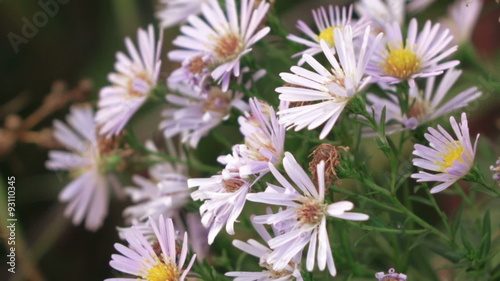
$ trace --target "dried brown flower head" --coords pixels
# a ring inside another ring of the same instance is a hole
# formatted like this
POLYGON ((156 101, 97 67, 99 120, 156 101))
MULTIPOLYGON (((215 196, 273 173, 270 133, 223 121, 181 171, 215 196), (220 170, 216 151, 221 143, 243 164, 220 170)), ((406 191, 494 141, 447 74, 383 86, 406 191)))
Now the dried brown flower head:
POLYGON ((335 169, 336 167, 340 166, 340 162, 341 154, 340 149, 347 151, 349 150, 349 147, 340 146, 336 146, 329 144, 323 143, 316 148, 308 157, 314 157, 309 164, 309 170, 312 174, 314 181, 317 181, 317 166, 321 161, 325 161, 325 185, 327 186, 331 185, 332 181, 337 178, 338 178, 335 169))

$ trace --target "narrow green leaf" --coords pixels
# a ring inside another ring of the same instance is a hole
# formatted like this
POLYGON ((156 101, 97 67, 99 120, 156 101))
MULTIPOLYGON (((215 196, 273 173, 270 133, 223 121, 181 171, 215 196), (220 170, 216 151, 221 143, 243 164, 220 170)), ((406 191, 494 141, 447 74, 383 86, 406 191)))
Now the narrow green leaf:
POLYGON ((464 208, 464 204, 461 204, 458 209, 456 213, 453 221, 451 224, 451 230, 452 240, 454 241, 459 227, 460 227, 462 220, 462 216, 464 208))
POLYGON ((461 233, 461 240, 463 245, 469 252, 473 251, 473 245, 471 243, 464 227, 460 227, 461 233))
POLYGON ((482 229, 482 238, 478 253, 479 258, 487 256, 490 250, 491 242, 491 219, 489 210, 488 210, 485 215, 483 220, 482 229))

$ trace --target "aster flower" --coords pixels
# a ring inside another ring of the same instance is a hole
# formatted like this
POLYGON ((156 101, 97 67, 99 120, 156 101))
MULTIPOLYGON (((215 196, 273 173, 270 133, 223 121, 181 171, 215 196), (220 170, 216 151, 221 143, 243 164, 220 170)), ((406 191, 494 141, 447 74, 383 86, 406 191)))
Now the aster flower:
POLYGON ((478 19, 482 9, 483 1, 478 1, 456 0, 449 8, 447 17, 441 20, 443 26, 449 28, 449 29, 453 35, 453 43, 457 44, 461 44, 466 42, 470 40, 474 27, 478 19))
MULTIPOLYGON (((297 28, 309 38, 305 39, 296 35, 291 34, 287 36, 287 39, 305 45, 307 49, 293 55, 292 57, 302 56, 304 53, 313 56, 323 51, 320 45, 320 40, 324 40, 331 49, 332 53, 335 53, 335 38, 334 29, 343 29, 348 25, 352 27, 353 39, 363 34, 363 32, 368 23, 367 21, 363 20, 356 21, 352 19, 353 5, 349 6, 349 8, 329 5, 328 9, 328 13, 324 6, 312 11, 313 16, 318 32, 314 32, 308 25, 301 20, 297 21, 297 28)), ((305 62, 304 58, 302 57, 297 64, 301 65, 305 62)))
POLYGON ((280 174, 273 165, 269 165, 271 171, 275 178, 284 187, 268 184, 265 192, 255 193, 247 195, 247 200, 268 204, 288 207, 275 214, 256 216, 254 220, 257 223, 273 224, 287 222, 293 220, 295 224, 289 231, 268 241, 269 246, 274 250, 267 259, 268 263, 273 264, 273 270, 283 270, 294 256, 302 252, 305 246, 309 244, 306 262, 307 271, 312 271, 317 260, 319 270, 324 270, 326 266, 332 276, 337 275, 326 227, 326 217, 330 216, 346 220, 363 221, 369 219, 368 215, 348 211, 353 208, 353 203, 345 200, 330 204, 325 203, 325 162, 321 161, 317 167, 318 186, 316 187, 309 177, 289 152, 285 152, 283 163, 284 169, 293 182, 294 186, 280 174))
MULTIPOLYGON (((219 157, 219 162, 226 165, 226 170, 234 171, 238 170, 238 175, 242 177, 248 177, 249 175, 264 174, 268 172, 268 163, 276 164, 280 162, 284 151, 285 129, 283 125, 279 124, 273 108, 266 103, 255 98, 250 98, 250 102, 251 113, 246 112, 244 116, 239 116, 240 132, 244 135, 245 145, 235 145, 233 148, 233 154, 219 157)), ((283 109, 287 106, 282 103, 281 108, 283 109)))
POLYGON ((269 8, 269 3, 262 1, 254 8, 254 0, 241 0, 240 11, 238 15, 235 0, 225 0, 226 14, 224 14, 219 4, 216 0, 209 0, 208 4, 202 4, 201 10, 204 17, 205 21, 196 16, 189 16, 188 21, 189 25, 182 26, 181 29, 182 34, 173 41, 174 45, 186 49, 180 50, 176 50, 169 52, 169 58, 174 61, 182 62, 189 58, 207 54, 211 54, 215 60, 211 76, 216 82, 221 83, 222 90, 227 91, 231 76, 238 77, 240 74, 240 58, 251 51, 251 46, 264 37, 270 31, 270 27, 265 27, 259 30, 258 29, 269 8))
POLYGON ((228 118, 231 108, 236 108, 242 111, 248 110, 248 105, 242 100, 243 94, 238 92, 228 91, 224 92, 218 87, 211 87, 207 92, 200 92, 188 85, 184 84, 180 84, 176 86, 179 95, 173 94, 167 94, 166 100, 178 108, 170 108, 163 111, 162 116, 167 118, 160 123, 160 129, 164 130, 164 134, 167 139, 180 134, 183 142, 188 142, 191 147, 196 148, 201 138, 207 135, 210 131, 224 120, 228 118))
MULTIPOLYGON (((149 171, 150 179, 137 175, 132 176, 132 181, 138 186, 126 188, 125 191, 131 198, 134 205, 127 207, 122 214, 130 221, 134 220, 143 221, 150 217, 156 218, 161 215, 170 216, 173 211, 185 204, 189 195, 189 190, 187 186, 187 167, 178 163, 163 162, 150 166, 149 171)), ((175 149, 171 140, 166 139, 166 143, 170 147, 167 149, 169 154, 176 158, 186 159, 182 149, 175 149)), ((151 151, 157 152, 158 151, 153 142, 148 141, 145 146, 151 151)), ((152 156, 152 160, 159 160, 158 157, 152 156)))
POLYGON ((495 166, 490 166, 490 170, 496 173, 493 174, 493 179, 498 182, 500 186, 500 157, 496 162, 495 166))
POLYGON ((65 213, 66 217, 71 217, 73 224, 78 225, 84 220, 86 229, 94 231, 101 227, 103 221, 107 214, 109 197, 108 182, 108 177, 105 172, 105 164, 108 156, 100 151, 93 111, 89 104, 70 107, 70 113, 66 119, 69 126, 58 120, 54 120, 54 138, 69 151, 65 151, 53 150, 49 152, 49 159, 46 163, 47 169, 56 170, 69 171, 73 179, 64 189, 59 196, 59 200, 68 203, 65 213))
POLYGON ((417 182, 424 182, 435 181, 441 183, 430 190, 431 193, 437 193, 447 188, 461 178, 468 174, 473 164, 476 150, 478 135, 473 147, 469 135, 469 131, 466 114, 462 112, 461 121, 458 125, 454 117, 450 117, 450 122, 457 139, 455 139, 439 125, 438 130, 429 127, 429 133, 425 133, 425 137, 429 142, 429 147, 419 144, 415 144, 413 154, 418 157, 413 159, 413 165, 427 170, 439 172, 436 174, 431 174, 427 172, 421 171, 412 175, 411 177, 417 179, 417 182))
MULTIPOLYGON (((292 280, 302 281, 303 279, 300 273, 300 269, 298 266, 300 262, 300 255, 296 255, 286 266, 284 270, 274 270, 273 265, 267 262, 267 258, 272 251, 268 247, 253 239, 251 239, 246 242, 238 240, 233 240, 233 245, 242 251, 259 258, 259 265, 266 269, 260 272, 248 272, 244 271, 234 272, 228 272, 224 275, 231 277, 235 277, 234 281, 269 281, 273 280, 286 281, 294 281, 292 280)), ((263 225, 256 224, 252 222, 252 224, 263 240, 267 243, 272 238, 263 225)), ((280 230, 273 227, 275 235, 279 235, 280 230)))
POLYGON ((130 57, 121 52, 116 53, 117 61, 115 68, 119 73, 111 73, 108 78, 113 85, 102 88, 100 92, 98 104, 99 108, 95 118, 100 127, 99 133, 108 137, 119 134, 129 120, 145 101, 156 83, 160 71, 161 61, 159 60, 162 38, 155 42, 154 30, 151 24, 147 31, 142 29, 138 29, 138 40, 139 52, 135 47, 130 38, 126 37, 125 41, 130 57))
POLYGON ((396 273, 394 269, 392 268, 390 269, 386 275, 384 272, 379 272, 375 274, 375 277, 378 278, 379 281, 405 281, 407 280, 407 276, 405 274, 401 273, 396 273))
POLYGON ((376 24, 375 25, 376 30, 383 30, 384 26, 388 23, 396 22, 400 25, 402 25, 404 21, 405 17, 405 0, 360 0, 355 5, 356 12, 362 17, 364 17, 372 21, 372 24, 376 24))
POLYGON ((314 72, 298 66, 294 66, 290 69, 293 73, 280 73, 281 78, 291 86, 277 87, 280 100, 302 104, 297 106, 278 111, 280 117, 279 122, 285 125, 288 129, 294 127, 296 131, 306 128, 311 131, 326 122, 320 134, 320 139, 325 138, 331 130, 344 108, 352 97, 366 86, 370 81, 370 77, 365 77, 364 73, 375 47, 380 40, 381 35, 377 36, 373 42, 369 42, 370 26, 365 29, 363 39, 358 56, 354 50, 352 29, 347 25, 343 30, 335 29, 336 51, 340 59, 336 59, 327 43, 322 39, 320 43, 322 50, 332 68, 328 70, 310 55, 304 54, 303 58, 314 70, 314 72))
POLYGON ((410 0, 407 6, 407 11, 411 13, 418 13, 424 10, 430 5, 437 0, 410 0))
POLYGON ((210 88, 209 83, 210 83, 211 67, 214 63, 214 57, 210 54, 202 54, 195 56, 186 58, 182 63, 181 67, 173 71, 171 75, 167 79, 168 85, 173 85, 183 83, 185 83, 192 86, 196 91, 201 92, 205 91, 210 88))
POLYGON ((191 15, 196 15, 200 13, 201 9, 201 5, 208 2, 208 0, 159 0, 160 6, 155 16, 160 20, 160 24, 163 28, 167 28, 178 24, 183 22, 191 15))
POLYGON ((250 185, 245 179, 237 178, 225 178, 221 175, 216 175, 209 178, 188 179, 188 187, 194 187, 199 186, 198 190, 191 193, 192 200, 204 200, 203 204, 200 208, 200 213, 202 216, 202 224, 209 230, 208 239, 208 243, 212 244, 215 238, 225 224, 228 235, 234 235, 234 224, 241 212, 244 206, 246 200, 246 196, 250 189, 250 185))
POLYGON ((417 34, 417 19, 412 19, 409 25, 407 39, 403 40, 401 29, 398 23, 394 22, 386 26, 386 46, 379 51, 374 52, 374 57, 366 69, 368 74, 376 76, 380 82, 397 83, 408 80, 411 86, 415 85, 414 78, 436 76, 445 70, 454 67, 460 63, 456 60, 440 63, 439 62, 457 50, 457 46, 447 47, 453 38, 449 33, 449 29, 440 29, 440 24, 432 25, 430 21, 427 21, 422 31, 417 34))
POLYGON ((129 244, 129 248, 119 243, 115 244, 115 249, 121 254, 114 254, 110 262, 110 266, 115 269, 124 273, 135 276, 134 278, 113 278, 105 279, 110 281, 129 280, 146 280, 150 281, 157 280, 177 280, 184 281, 195 260, 196 255, 194 254, 186 268, 183 269, 188 253, 188 240, 187 233, 184 233, 182 248, 178 252, 176 246, 176 233, 171 219, 164 219, 161 215, 157 224, 153 219, 149 219, 155 235, 156 241, 153 245, 133 226, 130 231, 124 232, 125 238, 129 244))
POLYGON ((379 97, 372 93, 367 94, 367 100, 370 101, 375 112, 375 118, 380 120, 384 108, 386 108, 386 122, 391 123, 396 122, 396 124, 386 126, 386 133, 393 133, 404 130, 413 130, 425 123, 438 118, 458 109, 466 107, 469 103, 479 98, 482 94, 476 87, 472 87, 459 93, 454 97, 444 102, 443 101, 448 94, 451 88, 461 75, 462 71, 451 68, 446 73, 439 84, 435 86, 436 77, 430 77, 426 79, 426 85, 425 90, 420 90, 416 85, 410 88, 408 96, 409 98, 407 106, 409 109, 409 113, 402 112, 402 107, 399 100, 395 95, 389 94, 387 99, 379 97))

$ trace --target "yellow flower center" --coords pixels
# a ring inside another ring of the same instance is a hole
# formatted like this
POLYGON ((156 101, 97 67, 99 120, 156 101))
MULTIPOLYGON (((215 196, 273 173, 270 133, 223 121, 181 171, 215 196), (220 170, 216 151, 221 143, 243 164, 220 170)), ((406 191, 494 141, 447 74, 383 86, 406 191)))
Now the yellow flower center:
POLYGON ((435 163, 439 165, 440 167, 441 168, 437 171, 443 172, 447 169, 453 166, 454 162, 457 161, 463 163, 462 155, 465 153, 465 149, 461 143, 462 142, 456 141, 452 141, 454 142, 449 142, 446 147, 446 151, 442 153, 439 153, 438 156, 442 156, 443 157, 443 161, 442 162, 436 161, 435 163))
POLYGON ((148 270, 146 274, 142 276, 145 279, 149 281, 175 281, 179 280, 179 273, 176 266, 173 264, 169 262, 163 262, 159 260, 158 260, 156 264, 148 270))
POLYGON ((220 38, 219 38, 214 50, 216 56, 219 61, 224 62, 231 60, 237 57, 239 53, 243 50, 243 43, 240 37, 235 34, 230 33, 220 38))
POLYGON ((318 39, 320 40, 322 39, 331 47, 335 46, 335 38, 334 31, 336 28, 340 28, 341 27, 331 26, 333 27, 329 27, 320 32, 319 36, 318 34, 318 39))
POLYGON ((389 54, 386 59, 383 69, 385 73, 391 76, 399 78, 407 78, 420 70, 420 61, 417 55, 413 51, 406 49, 394 49, 396 50, 391 50, 389 54))

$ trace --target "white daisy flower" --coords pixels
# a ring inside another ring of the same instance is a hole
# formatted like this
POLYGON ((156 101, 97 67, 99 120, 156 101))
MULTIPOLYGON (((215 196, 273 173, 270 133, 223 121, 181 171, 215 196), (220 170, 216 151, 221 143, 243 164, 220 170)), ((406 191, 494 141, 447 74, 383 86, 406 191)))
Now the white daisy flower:
POLYGON ((367 73, 377 77, 380 82, 397 83, 408 80, 411 86, 415 85, 414 78, 436 76, 445 70, 453 67, 459 64, 458 60, 449 61, 442 63, 438 63, 457 50, 457 46, 449 47, 448 46, 452 39, 448 29, 440 30, 440 24, 432 25, 431 21, 427 21, 423 29, 419 34, 417 31, 417 19, 412 19, 409 25, 407 39, 403 39, 399 24, 395 22, 386 26, 385 31, 387 45, 379 51, 374 52, 374 56, 367 68, 367 73))
POLYGON ((115 243, 115 249, 121 254, 113 254, 110 263, 111 267, 121 272, 135 276, 134 278, 109 278, 105 281, 144 280, 150 281, 163 280, 177 280, 184 281, 195 260, 196 254, 193 255, 188 265, 183 269, 188 253, 188 240, 187 233, 184 233, 182 248, 178 251, 176 243, 176 233, 171 219, 164 219, 160 216, 158 225, 152 218, 149 222, 154 231, 157 242, 152 244, 133 226, 130 230, 123 233, 130 246, 127 247, 121 244, 115 243))
POLYGON ((447 188, 461 178, 467 175, 473 165, 476 150, 478 135, 473 147, 470 139, 467 118, 465 113, 462 113, 461 122, 458 125, 454 117, 450 117, 450 122, 457 139, 455 139, 440 126, 438 126, 438 130, 428 127, 429 133, 425 133, 425 137, 429 142, 429 147, 419 144, 415 144, 413 154, 418 157, 413 159, 413 165, 427 170, 439 172, 436 174, 431 174, 427 172, 421 171, 412 175, 411 177, 417 179, 417 182, 428 182, 430 181, 443 182, 429 190, 432 193, 437 193, 447 188))
MULTIPOLYGON (((259 265, 267 270, 259 272, 250 272, 244 271, 232 272, 228 272, 224 275, 231 277, 235 277, 233 281, 270 281, 274 280, 285 281, 294 281, 292 280, 302 281, 303 279, 300 273, 300 267, 298 266, 300 262, 300 255, 296 255, 286 266, 284 270, 274 270, 273 265, 267 262, 267 258, 272 251, 270 248, 253 239, 251 239, 245 242, 238 240, 233 240, 233 245, 242 251, 259 258, 259 265)), ((252 224, 256 230, 266 243, 272 238, 263 225, 256 224, 252 222, 252 224)), ((273 228, 275 235, 279 235, 279 231, 273 228)))
MULTIPOLYGON (((285 129, 283 125, 279 124, 273 108, 266 103, 255 98, 250 98, 250 102, 251 113, 246 112, 244 116, 239 116, 240 132, 245 136, 245 145, 235 145, 233 148, 233 154, 219 157, 219 162, 223 164, 227 165, 225 170, 238 171, 238 175, 245 178, 251 175, 264 174, 268 172, 268 163, 276 164, 280 162, 284 151, 285 129)), ((285 108, 284 103, 280 108, 285 108)))
POLYGON ((288 129, 294 127, 296 131, 303 129, 313 130, 326 122, 320 134, 320 139, 325 138, 331 130, 344 108, 352 97, 370 83, 370 78, 364 75, 366 67, 376 46, 380 42, 381 35, 377 36, 374 41, 370 42, 370 27, 366 28, 358 56, 353 44, 353 34, 350 26, 346 26, 343 30, 335 29, 335 47, 339 60, 336 59, 327 43, 322 39, 320 44, 323 52, 332 67, 330 71, 308 54, 304 54, 303 58, 314 70, 314 72, 298 66, 291 67, 293 73, 280 73, 281 78, 287 83, 292 85, 277 88, 280 100, 291 102, 290 108, 278 111, 279 122, 285 125, 288 129), (306 105, 300 105, 293 107, 291 103, 306 103, 306 105))
POLYGON ((234 235, 234 224, 241 212, 244 206, 246 200, 246 196, 250 189, 250 185, 246 180, 239 178, 225 178, 221 175, 216 175, 209 178, 188 179, 188 187, 194 187, 199 186, 199 189, 191 193, 192 200, 203 200, 205 201, 200 208, 200 213, 202 216, 202 224, 209 230, 208 239, 208 243, 212 244, 215 238, 225 224, 228 235, 234 235))
POLYGON ((166 96, 167 101, 177 107, 164 110, 162 114, 166 119, 161 122, 159 126, 164 132, 166 139, 180 134, 183 143, 188 142, 191 147, 196 148, 200 139, 208 134, 211 130, 229 117, 230 110, 234 107, 238 109, 242 112, 248 110, 248 104, 243 101, 243 93, 235 92, 231 90, 224 92, 218 87, 213 87, 207 92, 201 92, 197 91, 191 86, 184 84, 179 84, 176 89, 180 95, 172 94, 166 96))
POLYGON ((341 201, 327 205, 325 201, 325 183, 324 172, 325 164, 322 160, 317 167, 318 187, 316 187, 306 173, 289 152, 285 152, 283 163, 284 169, 294 184, 294 186, 270 164, 270 169, 276 179, 283 187, 269 184, 265 192, 255 193, 246 195, 248 200, 272 205, 285 206, 286 209, 270 215, 256 216, 254 220, 257 223, 275 224, 293 220, 295 224, 291 230, 268 241, 269 246, 274 250, 267 259, 268 263, 273 264, 273 270, 282 270, 286 268, 290 260, 296 255, 302 252, 305 246, 309 244, 306 262, 307 271, 312 271, 317 260, 319 270, 324 270, 326 266, 332 276, 337 275, 326 227, 326 217, 330 216, 347 220, 361 221, 368 220, 369 216, 365 214, 350 212, 354 205, 348 201, 341 201))
POLYGON ((461 44, 466 42, 470 40, 473 30, 481 12, 483 4, 483 1, 475 0, 477 1, 463 0, 456 0, 449 8, 447 17, 441 20, 443 26, 449 29, 453 35, 453 44, 461 44))
POLYGON ((208 2, 208 0, 159 0, 160 7, 155 16, 160 20, 160 24, 162 28, 167 28, 179 24, 183 22, 191 15, 198 15, 201 11, 201 5, 208 2))
POLYGON ((408 96, 409 98, 407 106, 409 111, 406 113, 402 112, 402 107, 398 98, 394 95, 388 94, 388 99, 379 97, 371 93, 367 94, 367 100, 373 104, 369 110, 374 109, 376 119, 380 120, 383 109, 386 108, 386 123, 391 123, 396 122, 396 124, 386 125, 386 133, 393 133, 405 130, 413 130, 425 123, 438 118, 458 109, 466 107, 470 103, 479 98, 482 94, 476 87, 472 87, 459 93, 454 97, 444 102, 443 101, 452 87, 461 75, 462 71, 452 68, 446 72, 439 84, 435 86, 436 77, 430 77, 426 79, 426 85, 425 90, 420 90, 416 85, 410 88, 408 96))
POLYGON ((54 137, 62 146, 71 151, 65 151, 53 150, 49 152, 49 159, 46 163, 47 169, 56 170, 69 171, 71 176, 74 178, 64 189, 59 196, 59 200, 68 203, 65 213, 66 217, 71 217, 73 224, 78 225, 84 220, 86 229, 94 231, 100 228, 106 216, 109 202, 109 195, 107 177, 104 166, 106 162, 107 155, 101 154, 99 144, 93 110, 89 104, 70 107, 70 113, 66 119, 69 126, 58 120, 54 120, 54 137))
MULTIPOLYGON (((334 54, 335 52, 335 38, 334 29, 344 29, 347 25, 351 25, 353 36, 355 38, 363 34, 363 32, 368 23, 368 22, 362 19, 358 21, 352 19, 353 5, 349 6, 349 8, 329 5, 328 9, 328 13, 324 6, 312 11, 313 16, 318 32, 314 32, 308 25, 301 20, 297 21, 297 28, 309 38, 305 39, 296 35, 291 34, 287 36, 287 39, 309 47, 305 50, 295 54, 292 57, 302 56, 304 54, 308 54, 312 56, 322 52, 320 41, 324 40, 331 49, 334 54)), ((299 60, 298 64, 301 65, 306 61, 303 57, 299 60)))
POLYGON ((147 31, 142 29, 138 29, 138 41, 139 53, 131 39, 127 37, 125 41, 130 57, 121 52, 116 53, 117 61, 114 67, 118 73, 112 73, 107 77, 113 85, 102 88, 100 92, 98 104, 99 108, 95 118, 100 127, 99 133, 108 137, 119 134, 132 116, 141 107, 156 84, 160 69, 161 63, 159 59, 162 39, 161 34, 159 39, 156 43, 153 27, 151 24, 147 31))
MULTIPOLYGON (((189 196, 189 190, 187 186, 187 167, 178 163, 163 162, 158 164, 152 165, 149 169, 149 179, 138 175, 133 175, 132 180, 137 186, 126 188, 125 191, 131 198, 134 205, 127 207, 123 213, 128 221, 144 221, 149 217, 156 218, 161 215, 172 217, 172 212, 186 203, 189 196)), ((181 146, 176 150, 171 140, 166 140, 168 153, 174 157, 186 160, 181 146)), ((149 150, 157 152, 158 150, 152 141, 147 141, 146 146, 149 150)), ((158 157, 151 156, 152 160, 159 160, 158 157)))
POLYGON ((238 77, 240 74, 240 58, 251 51, 251 46, 264 37, 270 31, 270 27, 265 27, 259 30, 258 29, 269 8, 269 4, 262 0, 254 9, 254 0, 241 0, 240 13, 238 15, 235 0, 225 0, 226 13, 225 15, 217 0, 209 0, 208 4, 202 4, 201 10, 204 17, 205 21, 196 16, 190 16, 188 19, 189 24, 181 27, 182 34, 173 41, 174 45, 184 48, 183 50, 176 50, 169 52, 169 59, 174 61, 183 62, 188 58, 203 55, 208 53, 212 55, 215 61, 214 68, 211 75, 216 82, 221 83, 222 90, 227 91, 231 76, 238 77))

